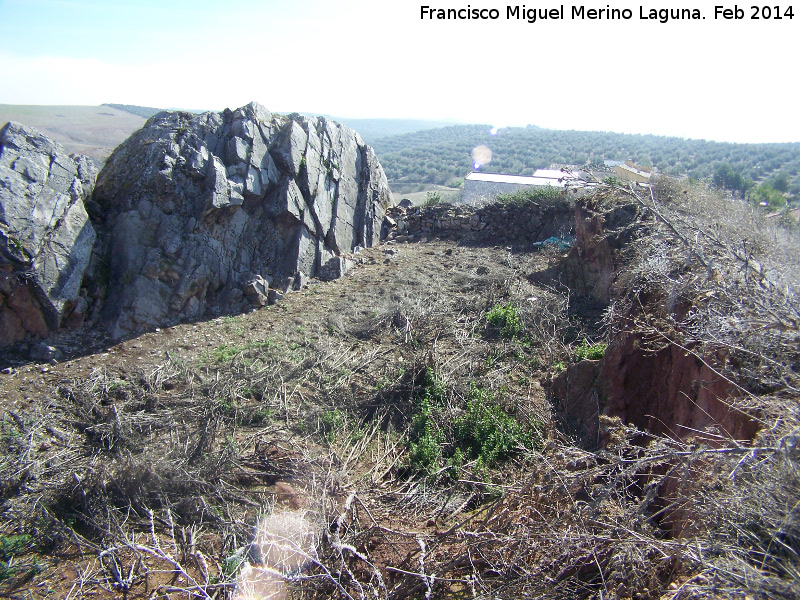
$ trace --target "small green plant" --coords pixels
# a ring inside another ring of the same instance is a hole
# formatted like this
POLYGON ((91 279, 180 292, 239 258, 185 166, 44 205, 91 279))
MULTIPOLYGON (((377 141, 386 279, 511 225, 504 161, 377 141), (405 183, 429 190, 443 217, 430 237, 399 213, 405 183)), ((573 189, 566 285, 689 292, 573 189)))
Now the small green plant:
POLYGON ((246 560, 246 558, 241 552, 236 552, 226 558, 222 566, 222 575, 225 580, 231 580, 236 576, 240 568, 246 560))
POLYGON ((326 440, 330 443, 334 440, 338 432, 344 427, 346 420, 344 413, 336 409, 322 412, 322 414, 319 421, 322 432, 326 440))
POLYGON ((241 353, 250 350, 271 348, 274 344, 273 340, 268 339, 252 342, 243 345, 233 344, 223 344, 214 349, 209 352, 209 359, 215 363, 224 363, 229 362, 241 353))
POLYGON ((427 368, 425 375, 424 384, 425 388, 424 395, 424 399, 439 404, 443 401, 446 393, 446 384, 440 379, 432 368, 427 368))
POLYGON ((451 181, 447 184, 449 188, 459 189, 463 187, 464 183, 464 179, 462 178, 458 178, 451 181))
POLYGON ((431 474, 437 469, 442 452, 441 447, 443 435, 433 422, 430 398, 424 397, 421 403, 420 410, 413 415, 410 434, 411 440, 409 444, 409 465, 412 471, 431 474))
POLYGON ((223 363, 230 362, 237 355, 245 350, 245 347, 233 344, 222 344, 210 352, 210 358, 216 363, 223 363))
POLYGON ((487 322, 491 325, 499 328, 500 332, 503 337, 512 338, 519 334, 522 329, 522 324, 517 309, 511 301, 505 305, 496 305, 487 312, 486 316, 487 322))
POLYGON ((259 425, 268 420, 272 415, 273 410, 269 407, 262 407, 250 410, 242 415, 240 424, 245 425, 259 425))
POLYGON ((607 184, 613 187, 615 186, 619 186, 620 182, 616 175, 613 175, 606 177, 603 179, 603 183, 607 184))
POLYGON ((584 338, 583 343, 575 349, 575 357, 576 361, 587 360, 600 360, 604 355, 608 344, 599 343, 591 344, 584 338))
POLYGON ((409 433, 409 468, 414 472, 431 474, 437 470, 442 454, 442 444, 444 440, 444 435, 434 420, 434 414, 443 404, 446 392, 446 386, 431 367, 424 372, 423 383, 423 393, 417 410, 412 417, 411 425, 409 433))
POLYGON ((24 248, 23 244, 17 239, 13 237, 10 236, 7 238, 11 244, 17 252, 21 252, 25 249, 24 248))
POLYGON ((565 362, 563 361, 558 361, 554 363, 553 362, 552 368, 554 372, 561 372, 565 370, 566 370, 567 366, 565 362))
POLYGON ((0 536, 0 582, 9 579, 26 570, 30 569, 28 572, 34 575, 39 572, 40 566, 34 561, 34 566, 24 566, 21 564, 13 565, 15 558, 28 552, 34 548, 34 541, 32 536, 25 534, 20 535, 0 536))
POLYGON ((8 561, 19 555, 23 554, 32 549, 34 545, 34 541, 32 536, 27 534, 19 534, 21 535, 0 536, 0 560, 8 561))
POLYGON ((427 191, 427 198, 424 204, 425 207, 430 207, 438 205, 441 201, 441 194, 437 191, 427 191))

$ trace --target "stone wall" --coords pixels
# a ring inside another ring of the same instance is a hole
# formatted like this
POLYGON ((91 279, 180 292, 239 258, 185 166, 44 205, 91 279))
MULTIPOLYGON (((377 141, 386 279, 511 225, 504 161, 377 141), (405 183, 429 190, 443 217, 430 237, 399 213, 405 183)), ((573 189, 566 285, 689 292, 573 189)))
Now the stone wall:
POLYGON ((546 205, 532 202, 519 205, 496 203, 481 207, 442 204, 431 207, 418 207, 404 208, 397 206, 391 207, 387 213, 388 217, 384 223, 383 239, 414 242, 434 236, 465 239, 478 243, 512 244, 522 242, 538 242, 553 236, 564 237, 572 234, 574 229, 572 200, 566 192, 563 199, 546 205))

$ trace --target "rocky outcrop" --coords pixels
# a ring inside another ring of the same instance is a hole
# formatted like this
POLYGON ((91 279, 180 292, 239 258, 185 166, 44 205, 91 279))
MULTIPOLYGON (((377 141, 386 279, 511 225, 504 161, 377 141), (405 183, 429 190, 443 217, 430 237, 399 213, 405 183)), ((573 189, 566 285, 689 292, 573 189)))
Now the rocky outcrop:
POLYGON ((385 176, 373 152, 353 130, 322 118, 274 115, 255 102, 237 110, 202 114, 163 112, 156 115, 113 153, 99 177, 93 198, 103 219, 103 251, 109 266, 109 294, 104 307, 104 320, 115 337, 152 325, 265 303, 269 285, 280 293, 304 276, 340 276, 348 253, 377 242, 390 194, 385 176))
POLYGON ((68 156, 62 147, 34 129, 10 121, 0 131, 0 346, 22 339, 29 335, 44 336, 62 326, 68 318, 73 326, 82 323, 87 306, 86 300, 79 295, 83 273, 88 264, 96 235, 84 207, 84 201, 92 191, 97 170, 88 157, 77 155, 68 156))

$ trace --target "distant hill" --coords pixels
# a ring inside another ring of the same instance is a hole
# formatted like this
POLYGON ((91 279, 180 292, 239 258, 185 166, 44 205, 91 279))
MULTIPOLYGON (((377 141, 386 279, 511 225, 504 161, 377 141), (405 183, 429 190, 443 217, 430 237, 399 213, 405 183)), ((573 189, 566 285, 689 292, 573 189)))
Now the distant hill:
POLYGON ((733 168, 756 181, 778 171, 786 172, 795 188, 800 187, 800 143, 766 144, 736 144, 649 135, 637 135, 602 132, 551 130, 530 126, 523 128, 502 128, 493 136, 488 125, 459 125, 379 139, 372 144, 391 183, 428 183, 445 184, 455 178, 462 178, 473 169, 471 154, 473 147, 485 145, 492 151, 492 161, 481 168, 484 172, 530 175, 538 168, 546 168, 554 163, 581 165, 588 163, 602 164, 604 160, 633 160, 640 164, 651 165, 668 174, 679 176, 686 175, 701 179, 709 178, 718 164, 729 163, 733 168))
MULTIPOLYGON (((445 127, 453 124, 452 122, 428 120, 400 119, 355 119, 343 118, 315 113, 302 113, 308 116, 322 116, 343 124, 357 131, 365 142, 371 145, 375 141, 386 137, 395 136, 427 130, 445 127)), ((133 113, 146 119, 165 109, 151 107, 123 104, 106 103, 102 105, 133 113)), ((204 112, 197 110, 180 109, 189 112, 204 112)))
POLYGON ((157 108, 124 104, 105 103, 101 105, 110 107, 143 117, 144 119, 148 119, 155 114, 165 109, 157 108))
POLYGON ((67 152, 85 154, 100 162, 104 162, 114 149, 118 145, 144 124, 145 118, 139 115, 107 105, 97 106, 12 105, 0 105, 0 126, 12 120, 34 127, 63 145, 67 152))
POLYGON ((365 142, 372 145, 381 139, 389 137, 446 127, 453 124, 452 122, 404 119, 351 119, 325 116, 357 131, 365 142))

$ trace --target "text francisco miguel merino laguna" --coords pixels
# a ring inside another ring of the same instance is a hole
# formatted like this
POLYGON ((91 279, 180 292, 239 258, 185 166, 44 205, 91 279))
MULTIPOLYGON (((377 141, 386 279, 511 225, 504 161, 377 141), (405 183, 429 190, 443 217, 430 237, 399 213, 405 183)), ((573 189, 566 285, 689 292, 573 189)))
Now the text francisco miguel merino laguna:
MULTIPOLYGON (((461 9, 421 6, 421 20, 497 20, 504 16, 506 20, 517 20, 532 23, 543 20, 562 20, 568 17, 574 20, 629 20, 634 18, 634 11, 629 8, 613 8, 609 5, 603 8, 588 8, 584 5, 572 6, 566 13, 564 4, 555 7, 547 8, 530 8, 523 5, 505 7, 505 11, 495 8, 476 8, 469 5, 461 9)), ((713 19, 761 19, 766 20, 793 19, 793 10, 791 5, 781 6, 750 6, 749 9, 735 5, 731 7, 721 6, 714 6, 713 19)), ((698 20, 706 18, 698 8, 646 8, 639 5, 638 20, 652 20, 664 23, 675 20, 698 20)))

